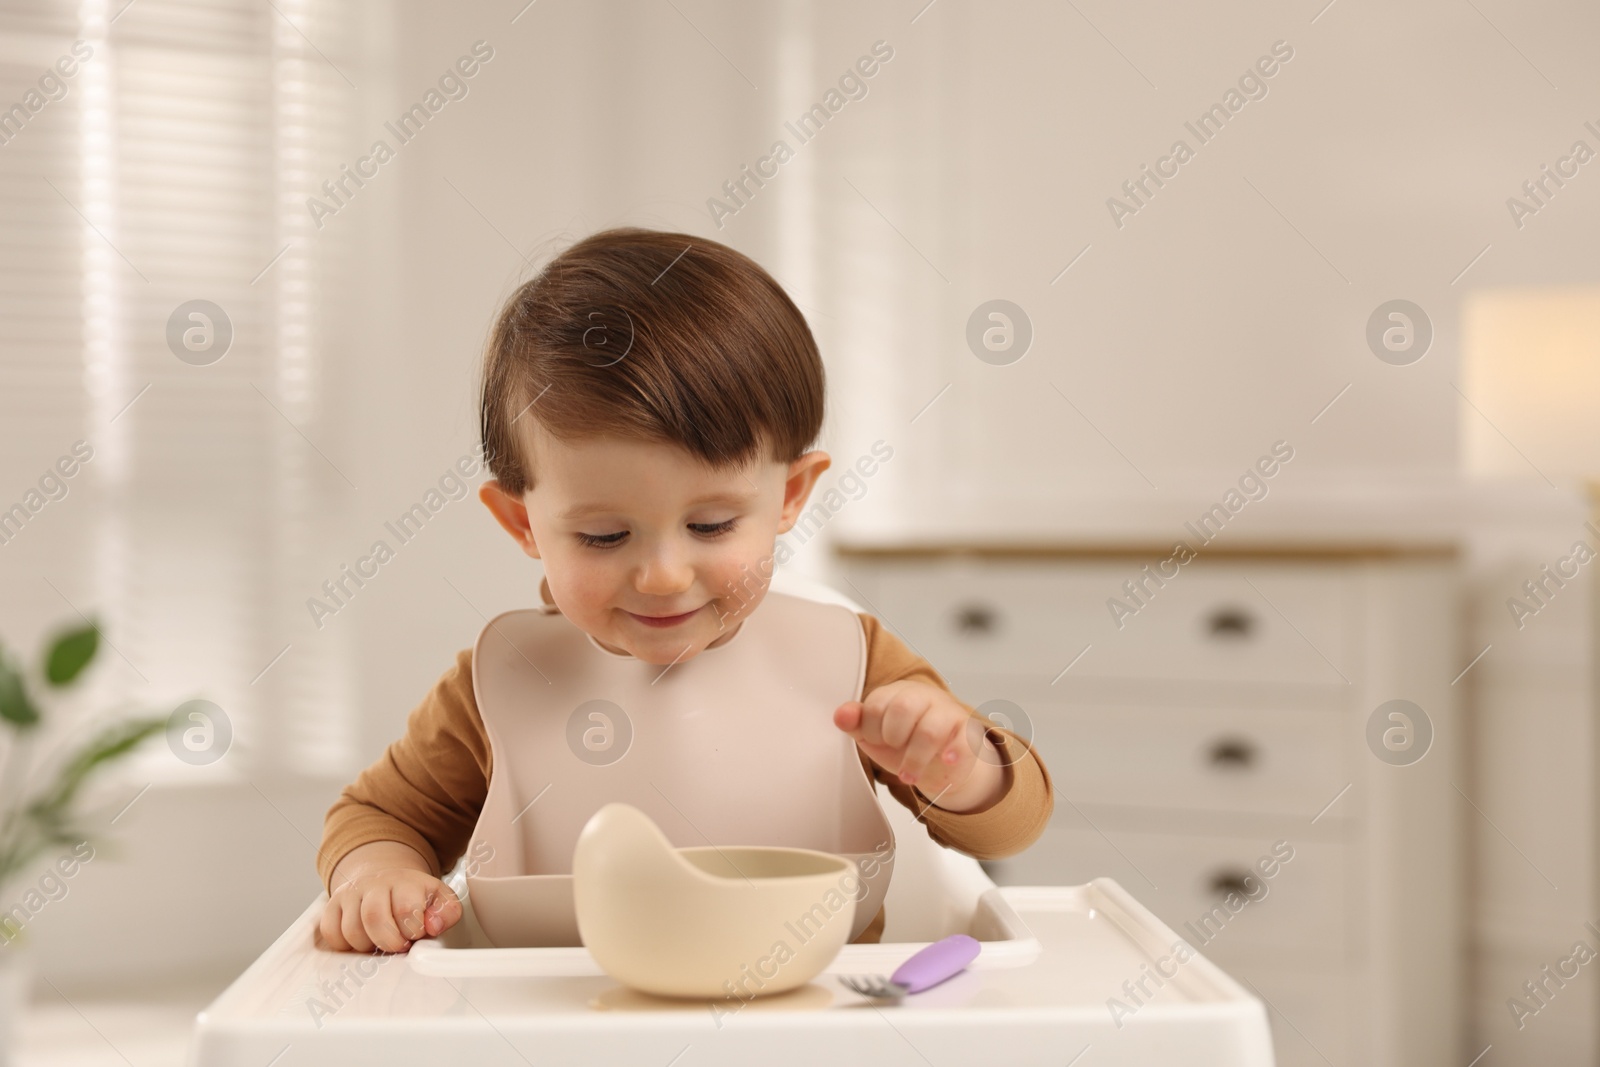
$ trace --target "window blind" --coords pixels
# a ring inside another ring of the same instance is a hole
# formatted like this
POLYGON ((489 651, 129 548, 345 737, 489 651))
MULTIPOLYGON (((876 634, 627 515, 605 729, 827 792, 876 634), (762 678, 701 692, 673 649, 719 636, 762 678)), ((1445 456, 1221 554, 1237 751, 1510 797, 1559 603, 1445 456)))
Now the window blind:
MULTIPOLYGON (((12 3, 0 12, 0 101, 20 100, 61 55, 86 52, 60 98, 31 113, 0 150, 0 186, 8 205, 0 267, 4 504, 78 439, 94 450, 71 497, 43 508, 0 553, 3 589, 18 594, 3 637, 83 612, 100 618, 105 639, 96 698, 160 709, 200 696, 221 706, 234 735, 229 753, 205 773, 339 770, 349 764, 355 732, 339 636, 304 641, 291 588, 321 527, 351 489, 315 443, 327 436, 325 399, 319 391, 319 325, 337 244, 305 239, 305 188, 341 147, 350 96, 334 61, 350 35, 334 5, 312 0, 87 0, 82 3, 12 3), (210 328, 232 336, 225 350, 174 352, 168 329, 175 310, 199 299, 222 309, 210 328)), ((152 775, 198 773, 152 745, 139 770, 152 775)))

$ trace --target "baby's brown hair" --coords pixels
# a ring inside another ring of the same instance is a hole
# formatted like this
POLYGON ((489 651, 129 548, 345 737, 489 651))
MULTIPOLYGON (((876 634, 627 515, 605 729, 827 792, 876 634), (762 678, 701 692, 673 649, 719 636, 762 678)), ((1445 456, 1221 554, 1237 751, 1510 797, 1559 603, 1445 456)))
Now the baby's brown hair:
POLYGON ((750 258, 714 240, 627 226, 594 233, 561 253, 507 299, 490 337, 484 362, 480 412, 483 447, 490 471, 508 492, 520 495, 533 485, 532 463, 519 442, 516 425, 525 414, 563 443, 603 435, 678 445, 716 470, 758 459, 764 446, 770 458, 786 464, 800 457, 820 435, 824 412, 825 373, 818 349, 804 317, 774 279, 750 258))

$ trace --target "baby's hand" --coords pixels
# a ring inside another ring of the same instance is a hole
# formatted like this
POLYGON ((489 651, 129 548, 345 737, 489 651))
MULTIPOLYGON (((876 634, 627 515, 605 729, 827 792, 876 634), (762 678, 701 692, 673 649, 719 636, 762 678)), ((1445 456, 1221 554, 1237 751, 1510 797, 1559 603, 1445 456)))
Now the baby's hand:
POLYGON ((901 680, 884 685, 867 694, 863 701, 845 702, 833 714, 835 725, 855 739, 859 748, 878 766, 918 789, 943 809, 964 811, 986 806, 997 799, 1005 784, 998 752, 984 734, 983 724, 945 690, 918 680, 901 680))
POLYGON ((459 921, 463 906, 450 887, 427 871, 403 867, 357 868, 353 876, 340 884, 336 871, 334 891, 319 922, 322 935, 333 950, 400 952, 408 949, 411 942, 426 936, 436 936, 459 921))

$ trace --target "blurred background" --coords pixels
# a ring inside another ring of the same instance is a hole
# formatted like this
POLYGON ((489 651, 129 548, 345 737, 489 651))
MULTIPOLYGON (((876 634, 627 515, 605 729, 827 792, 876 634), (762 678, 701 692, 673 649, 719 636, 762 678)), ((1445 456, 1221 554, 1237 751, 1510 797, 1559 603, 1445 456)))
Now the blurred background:
POLYGON ((1600 8, 1573 0, 976 3, 969 0, 362 3, 355 0, 6 0, 0 22, 0 644, 25 665, 64 627, 96 623, 101 651, 83 678, 52 701, 36 750, 61 751, 102 715, 207 701, 204 746, 164 733, 103 776, 93 793, 96 854, 40 897, 43 858, 0 888, 30 962, 12 1017, 18 1063, 180 1063, 191 1022, 321 891, 313 866, 323 812, 492 615, 537 601, 538 571, 447 476, 475 447, 477 370, 490 319, 508 294, 560 249, 600 228, 631 223, 723 241, 765 265, 808 317, 830 375, 824 496, 786 568, 855 597, 929 657, 963 698, 1031 730, 1058 787, 1057 826, 1025 855, 989 865, 997 881, 1073 883, 1110 874, 1176 928, 1281 839, 1298 859, 1207 953, 1268 998, 1281 1063, 1593 1063, 1600 1054, 1600 976, 1571 959, 1596 933, 1594 514, 1600 394, 1600 8), (394 557, 336 597, 325 589, 383 539, 394 557), (386 527, 421 503, 429 518, 408 540, 386 527), (878 454, 875 474, 840 482, 860 458, 878 454))

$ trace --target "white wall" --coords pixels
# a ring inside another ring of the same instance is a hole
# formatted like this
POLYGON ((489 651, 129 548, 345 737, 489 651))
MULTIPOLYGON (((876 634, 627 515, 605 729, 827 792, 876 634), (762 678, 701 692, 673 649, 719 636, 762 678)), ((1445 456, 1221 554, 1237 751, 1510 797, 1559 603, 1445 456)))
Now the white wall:
MULTIPOLYGON (((1298 488, 1370 486, 1453 475, 1460 420, 1481 418, 1456 393, 1459 300, 1476 286, 1596 278, 1590 233, 1600 204, 1577 180, 1519 233, 1503 201, 1579 134, 1582 116, 1478 16, 1441 2, 1396 9, 1291 12, 1269 3, 1137 13, 1114 6, 933 5, 841 4, 747 9, 718 4, 533 6, 511 26, 498 5, 412 6, 398 30, 395 99, 418 95, 442 66, 481 36, 497 49, 465 101, 452 104, 385 176, 394 214, 375 230, 374 268, 394 272, 395 294, 380 325, 385 343, 352 349, 362 369, 345 411, 379 475, 409 470, 414 493, 473 437, 476 363, 488 322, 509 288, 565 243, 594 229, 627 221, 723 239, 770 266, 811 319, 832 375, 827 446, 840 469, 881 436, 897 448, 860 509, 895 508, 914 495, 1067 499, 1106 492, 1160 498, 1133 467, 1161 487, 1221 488, 1279 437, 1296 444, 1298 488), (1280 38, 1296 50, 1256 100, 1119 232, 1104 201, 1280 38), (703 203, 787 130, 783 128, 881 38, 896 54, 741 212, 716 229, 703 203), (1023 305, 1037 330, 1033 351, 1009 368, 981 364, 965 346, 965 318, 978 302, 999 295, 1023 305), (1423 305, 1437 330, 1431 352, 1409 368, 1382 364, 1364 345, 1365 320, 1377 303, 1402 295, 1423 305), (1312 426, 1311 420, 1347 383, 1351 389, 1312 426), (810 44, 774 42, 807 31, 810 44), (1092 249, 1052 285, 1086 243, 1092 249), (948 382, 954 386, 908 426, 948 382)), ((362 688, 370 750, 391 733, 429 680, 481 621, 442 581, 447 576, 486 615, 525 601, 537 579, 498 531, 468 504, 352 610, 368 650, 362 688)), ((1597 12, 1570 4, 1544 8, 1548 31, 1520 43, 1538 66, 1569 91, 1594 76, 1577 42, 1600 27, 1597 12)))

